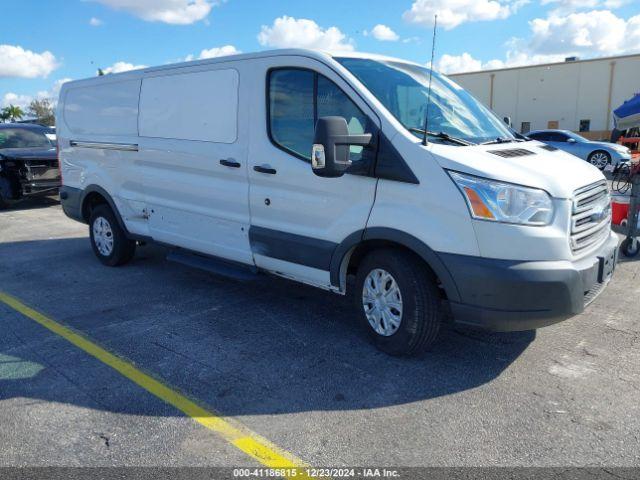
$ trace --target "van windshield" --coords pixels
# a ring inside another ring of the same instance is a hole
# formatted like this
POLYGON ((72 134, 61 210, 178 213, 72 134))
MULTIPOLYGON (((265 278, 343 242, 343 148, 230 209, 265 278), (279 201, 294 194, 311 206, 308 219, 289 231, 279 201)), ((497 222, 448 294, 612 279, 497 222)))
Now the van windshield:
MULTIPOLYGON (((336 58, 336 60, 360 80, 403 126, 419 137, 424 126, 426 113, 430 71, 426 68, 402 62, 356 58, 336 58)), ((462 88, 444 76, 434 71, 432 78, 431 101, 429 112, 428 128, 430 132, 441 133, 469 142, 478 143, 490 142, 498 140, 513 141, 515 137, 508 127, 493 113, 462 88)))

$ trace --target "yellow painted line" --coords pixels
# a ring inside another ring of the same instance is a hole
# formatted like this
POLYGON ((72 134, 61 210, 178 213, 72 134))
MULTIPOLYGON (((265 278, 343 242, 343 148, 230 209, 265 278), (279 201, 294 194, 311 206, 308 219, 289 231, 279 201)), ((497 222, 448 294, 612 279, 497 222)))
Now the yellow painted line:
POLYGON ((19 299, 0 291, 0 301, 11 308, 41 325, 120 373, 127 378, 165 402, 173 406, 203 426, 217 434, 238 449, 267 467, 294 470, 286 477, 307 478, 304 469, 309 466, 290 453, 283 450, 266 439, 251 431, 246 427, 230 419, 226 419, 207 410, 177 391, 137 369, 133 364, 109 352, 78 333, 24 304, 19 299))

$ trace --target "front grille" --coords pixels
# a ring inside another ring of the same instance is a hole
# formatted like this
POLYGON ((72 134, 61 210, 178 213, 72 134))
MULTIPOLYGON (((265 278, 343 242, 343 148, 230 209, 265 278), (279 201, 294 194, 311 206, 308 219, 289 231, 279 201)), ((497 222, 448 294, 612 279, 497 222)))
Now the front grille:
POLYGON ((504 150, 489 150, 488 153, 500 156, 506 158, 518 157, 522 156, 535 155, 535 153, 529 150, 525 149, 506 149, 504 150))
POLYGON ((572 211, 570 240, 572 252, 576 254, 602 242, 609 236, 611 225, 611 204, 609 190, 605 181, 592 184, 577 190, 574 194, 572 211))

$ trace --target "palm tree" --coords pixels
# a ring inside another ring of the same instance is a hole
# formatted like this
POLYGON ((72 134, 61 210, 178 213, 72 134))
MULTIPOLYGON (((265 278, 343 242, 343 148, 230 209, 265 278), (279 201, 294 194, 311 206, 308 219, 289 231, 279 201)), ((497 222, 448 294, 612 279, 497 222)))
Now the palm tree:
POLYGON ((0 122, 4 123, 8 121, 9 120, 9 116, 5 111, 5 109, 1 109, 3 110, 0 110, 0 122))
POLYGON ((19 106, 15 106, 11 104, 2 110, 2 114, 3 118, 8 118, 12 123, 24 117, 24 112, 19 106))

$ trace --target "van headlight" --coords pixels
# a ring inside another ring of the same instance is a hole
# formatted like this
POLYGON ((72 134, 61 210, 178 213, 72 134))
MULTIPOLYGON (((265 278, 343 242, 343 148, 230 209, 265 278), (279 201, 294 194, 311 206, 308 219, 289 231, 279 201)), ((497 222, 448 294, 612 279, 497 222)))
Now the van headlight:
POLYGON ((553 219, 554 211, 553 203, 549 194, 543 190, 505 183, 452 171, 448 171, 449 175, 456 184, 466 200, 471 216, 477 219, 506 223, 539 226, 549 225, 553 219))

